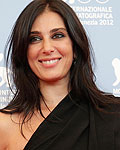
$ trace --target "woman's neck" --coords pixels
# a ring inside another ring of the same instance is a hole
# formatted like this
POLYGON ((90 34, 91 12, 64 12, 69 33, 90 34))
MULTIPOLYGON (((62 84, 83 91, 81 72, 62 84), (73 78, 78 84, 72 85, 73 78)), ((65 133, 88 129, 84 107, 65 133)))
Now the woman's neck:
MULTIPOLYGON (((54 109, 63 98, 67 95, 69 91, 68 90, 68 81, 60 81, 62 80, 55 82, 48 82, 40 81, 40 90, 43 96, 45 102, 49 108, 54 109)), ((41 105, 44 103, 42 99, 41 101, 41 105)))

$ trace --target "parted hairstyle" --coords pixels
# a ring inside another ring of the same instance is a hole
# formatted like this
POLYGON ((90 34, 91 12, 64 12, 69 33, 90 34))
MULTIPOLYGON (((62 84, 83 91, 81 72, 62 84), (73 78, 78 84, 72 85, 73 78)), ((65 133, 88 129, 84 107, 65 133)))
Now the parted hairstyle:
POLYGON ((89 101, 96 109, 101 110, 107 105, 116 101, 112 96, 108 97, 106 93, 103 92, 98 89, 95 83, 95 76, 92 68, 93 68, 94 59, 92 49, 89 38, 88 38, 84 29, 80 21, 71 7, 61 0, 33 0, 22 12, 15 23, 11 35, 7 44, 7 48, 8 52, 6 64, 11 63, 11 67, 13 74, 12 73, 13 80, 16 90, 14 96, 12 100, 5 108, 0 111, 11 114, 16 113, 24 113, 23 124, 26 117, 30 115, 31 117, 33 114, 35 109, 39 110, 42 116, 43 115, 41 110, 40 103, 40 99, 42 95, 40 91, 39 83, 39 79, 33 72, 30 67, 28 63, 27 54, 29 43, 29 39, 32 26, 37 16, 43 13, 47 9, 51 11, 58 13, 62 17, 68 33, 73 43, 73 52, 76 57, 74 61, 76 62, 72 64, 70 71, 70 75, 69 84, 68 88, 70 88, 74 91, 74 95, 81 100, 81 96, 87 97, 89 101))

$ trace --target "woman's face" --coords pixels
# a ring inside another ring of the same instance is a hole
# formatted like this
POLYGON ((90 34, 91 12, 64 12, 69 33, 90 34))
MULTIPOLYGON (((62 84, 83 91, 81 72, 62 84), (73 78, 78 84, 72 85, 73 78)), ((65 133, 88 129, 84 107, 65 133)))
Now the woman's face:
POLYGON ((30 41, 28 49, 27 58, 28 56, 28 62, 33 72, 37 75, 40 80, 48 82, 52 82, 60 80, 69 80, 70 67, 71 67, 73 59, 73 55, 72 42, 67 32, 67 30, 63 21, 63 20, 60 15, 54 12, 50 11, 45 11, 45 12, 38 16, 33 24, 30 35, 30 41))

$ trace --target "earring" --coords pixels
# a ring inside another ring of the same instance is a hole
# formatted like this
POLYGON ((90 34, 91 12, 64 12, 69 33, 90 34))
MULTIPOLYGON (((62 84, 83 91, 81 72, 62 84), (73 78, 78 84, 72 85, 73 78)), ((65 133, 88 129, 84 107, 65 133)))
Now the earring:
POLYGON ((76 59, 74 57, 73 64, 74 66, 76 63, 76 59))

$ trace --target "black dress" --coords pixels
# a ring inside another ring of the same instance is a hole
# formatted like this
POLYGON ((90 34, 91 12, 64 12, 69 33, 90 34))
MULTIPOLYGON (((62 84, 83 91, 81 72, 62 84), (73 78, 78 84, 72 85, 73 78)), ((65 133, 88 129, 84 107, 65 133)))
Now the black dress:
POLYGON ((25 150, 120 150, 120 117, 115 115, 105 114, 96 110, 90 105, 89 101, 83 98, 82 97, 78 105, 76 98, 73 101, 68 94, 57 106, 50 114, 40 125, 31 138, 28 142, 24 149, 25 150))

